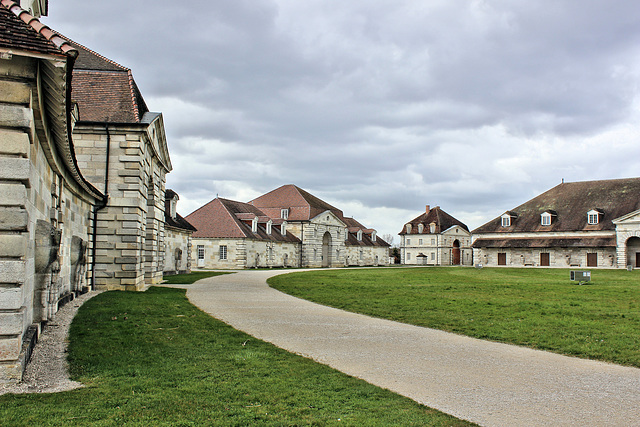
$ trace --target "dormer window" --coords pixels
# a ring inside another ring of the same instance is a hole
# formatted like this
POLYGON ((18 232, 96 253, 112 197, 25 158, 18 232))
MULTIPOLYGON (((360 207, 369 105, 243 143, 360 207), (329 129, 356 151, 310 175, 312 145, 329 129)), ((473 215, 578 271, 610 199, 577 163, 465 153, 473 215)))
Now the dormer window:
POLYGON ((257 232, 258 224, 258 218, 256 217, 254 217, 252 221, 252 232, 256 233, 257 232))
POLYGON ((407 234, 410 234, 411 232, 411 224, 406 224, 405 229, 407 234))
POLYGON ((430 226, 430 233, 435 233, 436 229, 436 224, 434 223, 430 223, 429 228, 430 226))
POLYGON ((600 216, 604 214, 601 210, 597 209, 592 209, 587 213, 588 217, 588 224, 590 225, 594 225, 599 224, 600 218, 600 216))
POLYGON ((362 241, 362 230, 358 230, 357 235, 357 239, 358 241, 362 241))
POLYGON ((510 227, 513 223, 513 219, 514 221, 517 217, 517 213, 506 211, 501 217, 501 226, 504 227, 510 227))
POLYGON ((281 218, 284 219, 288 219, 289 209, 281 209, 281 218))
POLYGON ((287 231, 286 230, 287 226, 287 222, 285 220, 281 225, 281 234, 284 236, 286 236, 287 231))
POLYGON ((271 235, 272 231, 272 220, 270 220, 267 222, 266 231, 268 235, 271 235))
POLYGON ((553 223, 553 218, 557 216, 557 214, 553 211, 549 210, 544 212, 541 215, 541 225, 544 226, 549 226, 553 223))
POLYGON ((418 233, 420 234, 424 233, 423 232, 424 227, 423 224, 419 224, 418 227, 418 233))
POLYGON ((371 235, 371 239, 374 243, 376 240, 376 234, 377 234, 375 230, 374 230, 371 235))

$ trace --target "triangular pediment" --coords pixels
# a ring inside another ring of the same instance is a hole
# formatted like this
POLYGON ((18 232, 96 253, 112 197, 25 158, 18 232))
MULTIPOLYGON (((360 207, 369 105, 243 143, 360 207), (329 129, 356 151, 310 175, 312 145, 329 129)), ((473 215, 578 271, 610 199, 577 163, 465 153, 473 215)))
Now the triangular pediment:
POLYGON ((309 221, 315 224, 332 225, 336 226, 347 227, 347 225, 336 215, 330 210, 327 210, 322 213, 316 216, 309 221))
POLYGON ((634 223, 640 223, 640 210, 636 210, 636 211, 631 212, 621 217, 614 219, 612 222, 617 225, 619 224, 634 223))

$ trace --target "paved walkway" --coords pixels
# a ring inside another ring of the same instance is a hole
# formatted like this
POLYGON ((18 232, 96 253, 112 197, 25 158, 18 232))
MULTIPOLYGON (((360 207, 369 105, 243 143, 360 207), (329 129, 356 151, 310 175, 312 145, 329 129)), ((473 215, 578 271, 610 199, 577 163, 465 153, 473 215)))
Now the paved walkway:
POLYGON ((208 313, 238 329, 290 351, 310 358, 378 386, 389 389, 425 405, 479 424, 489 426, 640 426, 640 369, 584 360, 508 345, 474 339, 425 328, 372 318, 326 307, 292 297, 269 288, 265 282, 268 277, 282 273, 277 271, 244 271, 233 274, 213 277, 185 287, 190 301, 208 313))

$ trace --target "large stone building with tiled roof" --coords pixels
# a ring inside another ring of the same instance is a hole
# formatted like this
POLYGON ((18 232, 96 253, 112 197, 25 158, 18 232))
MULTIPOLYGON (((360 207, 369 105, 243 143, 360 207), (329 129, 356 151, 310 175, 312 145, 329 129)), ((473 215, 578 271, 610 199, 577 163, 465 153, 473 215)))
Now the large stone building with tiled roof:
POLYGON ((74 122, 70 83, 72 69, 79 53, 75 48, 12 1, 0 0, 0 284, 0 382, 19 381, 43 322, 50 320, 59 307, 89 286, 85 273, 87 266, 86 249, 94 234, 93 220, 95 208, 106 200, 102 192, 84 178, 76 161, 71 131, 74 122))
POLYGON ((73 70, 72 89, 73 100, 77 105, 77 120, 73 132, 78 164, 87 179, 108 196, 108 203, 98 209, 97 218, 99 222, 95 259, 94 282, 98 288, 138 290, 162 280, 165 252, 164 244, 165 234, 165 178, 172 168, 167 146, 162 114, 149 111, 129 69, 73 41, 66 39, 79 53, 73 70))
POLYGON ((286 219, 289 224, 289 229, 301 242, 300 265, 304 267, 330 267, 350 265, 385 265, 389 263, 388 251, 389 245, 377 236, 375 230, 366 228, 351 218, 345 218, 342 211, 300 188, 294 185, 284 185, 249 202, 273 219, 286 219))
POLYGON ((187 216, 187 220, 198 229, 194 234, 192 255, 197 261, 196 267, 206 268, 301 267, 335 267, 351 265, 388 265, 388 244, 378 237, 375 230, 367 228, 352 218, 344 218, 342 211, 294 185, 284 185, 247 203, 238 202, 220 198, 215 199, 187 216))
POLYGON ((473 231, 474 263, 490 266, 518 266, 581 267, 640 267, 640 178, 563 183, 492 220, 473 231))
POLYGON ((196 260, 196 267, 208 269, 235 269, 269 267, 299 267, 300 240, 289 231, 286 220, 278 219, 273 220, 255 207, 249 204, 221 198, 216 198, 190 214, 185 218, 198 229, 193 234, 192 258, 196 260))
POLYGON ((431 208, 427 205, 425 211, 405 225, 399 234, 401 236, 400 251, 402 264, 427 265, 472 265, 473 257, 471 246, 471 235, 466 225, 444 211, 438 206, 431 208))

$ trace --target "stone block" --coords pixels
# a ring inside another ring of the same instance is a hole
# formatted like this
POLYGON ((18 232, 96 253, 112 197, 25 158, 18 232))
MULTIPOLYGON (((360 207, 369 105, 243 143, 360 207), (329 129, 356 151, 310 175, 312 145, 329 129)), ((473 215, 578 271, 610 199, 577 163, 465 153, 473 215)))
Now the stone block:
POLYGON ((18 105, 0 104, 0 126, 10 128, 30 128, 32 121, 32 111, 27 107, 18 105))
POLYGON ((26 270, 25 265, 25 261, 21 260, 0 260, 0 283, 24 283, 25 279, 25 274, 26 270))
POLYGON ((8 157, 0 157, 0 179, 5 180, 13 180, 28 181, 30 174, 30 162, 28 158, 8 157))
POLYGON ((22 288, 17 286, 0 286, 0 310, 16 310, 20 308, 23 304, 22 297, 22 288))
POLYGON ((0 153, 3 154, 27 156, 29 151, 29 146, 30 142, 28 134, 22 131, 0 130, 0 141, 3 141, 0 145, 0 153))
POLYGON ((29 85, 25 83, 14 81, 0 81, 0 102, 6 103, 29 104, 31 96, 31 89, 29 85))
POLYGON ((19 311, 9 312, 0 312, 0 335, 21 335, 23 332, 23 328, 24 306, 19 311))
POLYGON ((0 208, 0 231, 25 231, 27 228, 28 218, 28 214, 26 210, 21 208, 0 208))
MULTIPOLYGON (((0 338, 0 362, 7 361, 17 360, 19 358, 21 347, 21 341, 18 335, 14 337, 4 337, 0 338)), ((2 381, 0 378, 0 382, 2 381)))
POLYGON ((10 234, 6 235, 0 235, 0 257, 22 257, 26 255, 27 243, 27 237, 22 234, 10 234))
POLYGON ((0 204, 4 206, 17 206, 24 207, 26 203, 27 193, 26 189, 24 185, 20 183, 0 183, 0 204))

